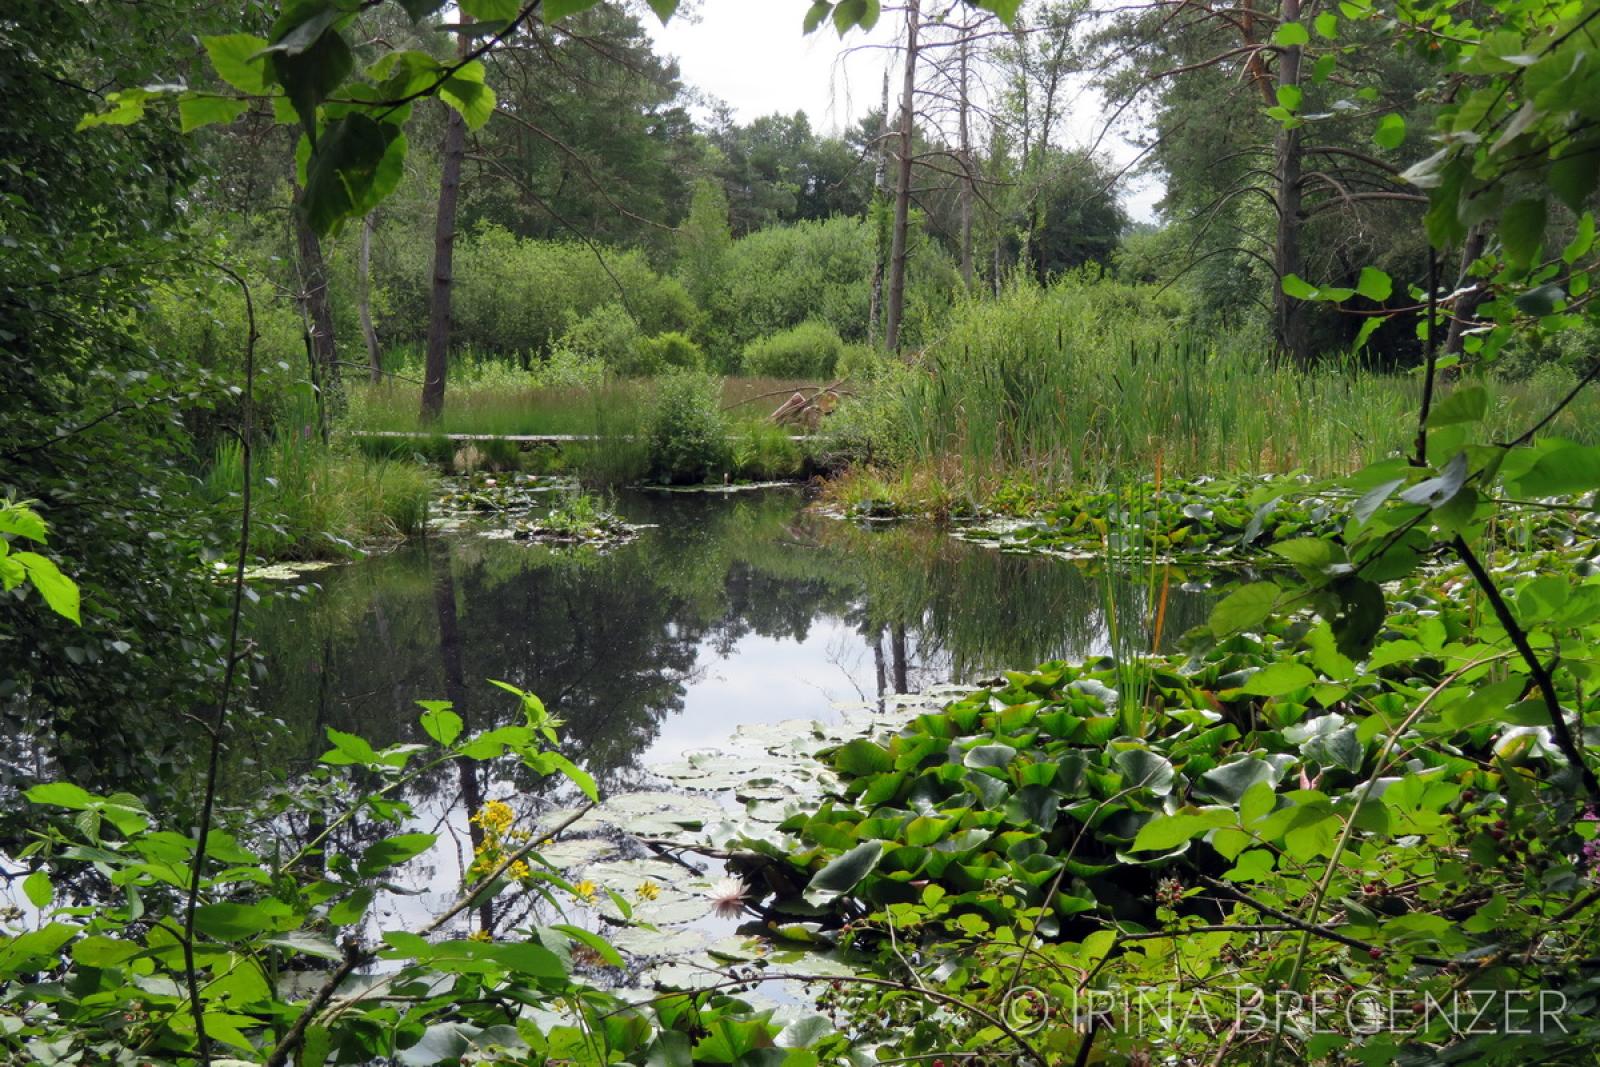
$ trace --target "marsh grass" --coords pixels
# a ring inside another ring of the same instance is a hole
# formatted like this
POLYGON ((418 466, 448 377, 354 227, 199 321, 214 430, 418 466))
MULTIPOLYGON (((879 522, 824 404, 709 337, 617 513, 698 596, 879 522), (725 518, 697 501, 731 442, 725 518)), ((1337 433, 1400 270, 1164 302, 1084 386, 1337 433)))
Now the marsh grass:
MULTIPOLYGON (((1234 472, 1343 473, 1404 448, 1414 434, 1421 385, 1414 375, 1377 371, 1357 359, 1328 360, 1308 370, 1271 358, 1265 339, 1246 335, 1208 335, 1183 325, 1181 311, 1153 292, 1113 282, 1063 283, 1047 290, 1020 285, 992 301, 968 303, 956 311, 944 337, 873 397, 876 450, 891 469, 930 468, 974 498, 987 497, 1002 481, 1022 479, 1038 485, 1103 484, 1127 474, 1149 477, 1159 462, 1171 478, 1234 472)), ((1515 384, 1496 384, 1487 430, 1503 440, 1553 406, 1571 380, 1558 373, 1515 384)), ((1584 441, 1600 439, 1600 402, 1589 399, 1563 413, 1549 432, 1584 441)))
MULTIPOLYGON (((253 456, 253 505, 255 517, 251 533, 253 553, 271 560, 343 559, 360 553, 362 547, 415 534, 423 529, 437 475, 411 458, 377 458, 357 451, 325 446, 309 429, 309 421, 287 420, 273 440, 258 445, 253 456)), ((204 479, 204 492, 213 502, 239 498, 243 488, 242 452, 237 440, 221 444, 204 479)))
MULTIPOLYGON (((639 480, 650 471, 649 438, 661 390, 658 379, 611 379, 592 386, 550 386, 507 363, 462 362, 460 381, 452 380, 442 418, 425 426, 418 420, 420 386, 399 380, 350 384, 348 409, 341 430, 425 433, 430 436, 399 438, 354 437, 356 448, 372 458, 403 459, 418 457, 437 464, 450 464, 459 447, 445 435, 462 434, 598 437, 602 440, 565 443, 560 449, 518 450, 512 443, 476 442, 473 447, 503 469, 572 470, 591 483, 613 485, 639 480)), ((797 477, 806 464, 805 452, 788 438, 793 431, 773 426, 767 417, 798 389, 817 383, 788 378, 740 377, 721 380, 719 404, 729 424, 733 457, 732 477, 762 480, 797 477)))

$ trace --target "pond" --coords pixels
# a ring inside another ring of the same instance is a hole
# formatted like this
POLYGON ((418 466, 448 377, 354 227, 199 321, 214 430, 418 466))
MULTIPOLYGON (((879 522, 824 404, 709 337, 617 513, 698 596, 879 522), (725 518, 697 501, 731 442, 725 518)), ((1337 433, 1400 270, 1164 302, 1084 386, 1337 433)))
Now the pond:
MULTIPOLYGON (((271 594, 256 611, 252 629, 269 663, 257 703, 305 742, 305 758, 321 753, 329 725, 383 743, 416 740, 416 699, 450 698, 474 730, 511 722, 518 708, 488 681, 498 678, 536 694, 564 721, 565 752, 613 790, 636 780, 646 765, 720 743, 739 725, 827 717, 839 704, 869 702, 947 682, 967 683, 1043 661, 1149 651, 1163 580, 1114 578, 1078 562, 996 552, 921 523, 865 528, 812 512, 796 488, 750 493, 625 493, 614 504, 625 520, 646 526, 638 540, 606 550, 555 548, 458 532, 313 576, 317 588, 271 594)), ((1161 627, 1163 646, 1205 617, 1205 596, 1168 577, 1161 627)))
MULTIPOLYGON (((269 667, 256 700, 283 725, 254 757, 293 773, 327 751, 329 727, 378 743, 423 742, 416 700, 449 699, 473 732, 521 722, 522 711, 491 679, 537 694, 562 722, 563 752, 595 776, 607 801, 546 853, 571 879, 634 894, 635 918, 661 927, 645 934, 608 924, 603 896, 577 920, 615 944, 630 960, 627 973, 595 976, 617 984, 685 983, 756 951, 778 923, 711 916, 706 890, 726 872, 694 849, 715 846, 731 826, 767 830, 823 788, 809 753, 865 731, 882 731, 948 698, 949 683, 973 683, 1007 668, 1150 650, 1158 618, 1162 645, 1204 619, 1207 596, 1167 573, 1115 577, 1077 561, 1001 553, 925 524, 856 525, 809 510, 800 489, 736 493, 624 493, 612 505, 641 535, 606 549, 548 547, 498 536, 509 521, 492 518, 268 593, 251 622, 269 667), (660 898, 636 899, 644 881, 663 886, 660 898), (943 685, 945 696, 904 697, 943 685)), ((452 901, 477 840, 466 816, 489 800, 508 800, 521 827, 549 828, 571 812, 576 792, 558 780, 533 778, 517 767, 482 778, 463 764, 420 780, 411 796, 417 829, 444 835, 398 894, 374 902, 375 923, 412 929, 452 901)), ((567 918, 531 903, 494 912, 495 931, 567 918)), ((348 853, 391 830, 353 825, 337 846, 348 853)), ((808 971, 840 961, 791 953, 787 959, 808 971)))

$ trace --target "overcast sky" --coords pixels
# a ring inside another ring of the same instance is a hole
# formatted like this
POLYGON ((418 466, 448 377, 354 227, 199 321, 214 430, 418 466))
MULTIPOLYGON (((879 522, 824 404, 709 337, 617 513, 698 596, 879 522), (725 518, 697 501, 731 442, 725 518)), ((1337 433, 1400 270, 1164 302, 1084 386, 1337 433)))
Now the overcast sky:
MULTIPOLYGON (((855 30, 843 40, 828 26, 806 37, 800 28, 810 0, 699 0, 689 18, 675 17, 665 28, 648 16, 644 21, 652 28, 661 51, 678 58, 684 82, 730 105, 741 123, 775 112, 805 111, 817 131, 835 134, 880 105, 884 65, 892 53, 867 46, 893 42, 896 28, 887 17, 870 34, 855 30)), ((1081 93, 1069 106, 1069 121, 1063 135, 1076 144, 1088 144, 1099 130, 1099 102, 1092 93, 1081 93)), ((1160 189, 1152 187, 1122 189, 1123 204, 1135 219, 1149 219, 1160 189)), ((1136 153, 1113 134, 1101 141, 1101 151, 1121 165, 1136 153)), ((891 91, 893 99, 898 97, 898 81, 891 91)))

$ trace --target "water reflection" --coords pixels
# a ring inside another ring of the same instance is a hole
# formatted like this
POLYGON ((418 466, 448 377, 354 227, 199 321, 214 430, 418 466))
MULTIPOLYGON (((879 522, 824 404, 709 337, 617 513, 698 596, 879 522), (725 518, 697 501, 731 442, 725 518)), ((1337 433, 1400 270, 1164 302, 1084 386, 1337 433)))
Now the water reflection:
MULTIPOLYGON (((289 726, 278 759, 291 764, 320 754, 326 725, 363 735, 378 744, 416 739, 416 698, 452 699, 472 730, 508 722, 516 707, 485 680, 501 679, 538 694, 564 722, 565 750, 612 789, 637 781, 642 763, 717 744, 739 724, 825 716, 834 702, 871 700, 945 681, 968 681, 1044 660, 1149 650, 1155 617, 1167 639, 1204 619, 1204 599, 1169 582, 1162 610, 1159 579, 1112 581, 1066 561, 1004 555, 917 525, 869 531, 803 512, 799 493, 781 491, 730 497, 629 495, 618 503, 628 520, 655 524, 639 540, 607 554, 561 551, 469 535, 451 536, 319 576, 322 591, 272 596, 257 610, 253 628, 270 664, 257 703, 289 726)), ((483 786, 467 776, 430 783, 434 792, 459 792, 472 810, 483 786)))

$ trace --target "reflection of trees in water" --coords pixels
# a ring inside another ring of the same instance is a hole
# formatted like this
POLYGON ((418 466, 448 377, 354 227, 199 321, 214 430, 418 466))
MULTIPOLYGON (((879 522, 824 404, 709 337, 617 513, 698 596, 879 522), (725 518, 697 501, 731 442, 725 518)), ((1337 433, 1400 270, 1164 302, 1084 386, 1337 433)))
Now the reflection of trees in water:
MULTIPOLYGON (((486 682, 494 677, 535 693, 563 720, 567 752, 614 785, 634 776, 637 756, 653 742, 665 717, 682 711, 686 689, 712 657, 729 658, 747 635, 804 642, 820 618, 844 620, 861 635, 859 660, 872 659, 881 695, 1055 658, 1079 659, 1112 651, 1106 618, 1119 619, 1117 646, 1123 654, 1149 650, 1159 584, 1111 581, 1064 560, 1004 555, 917 525, 870 531, 800 513, 796 493, 736 498, 626 498, 622 506, 631 519, 659 524, 637 542, 606 556, 558 554, 516 543, 471 537, 448 539, 328 574, 324 593, 266 606, 255 622, 275 672, 262 689, 261 703, 290 722, 304 737, 294 755, 319 753, 321 728, 310 721, 319 707, 326 723, 382 742, 418 740, 415 699, 448 696, 474 730, 516 722, 516 702, 486 682)), ((1171 581, 1163 626, 1166 642, 1203 619, 1203 598, 1181 593, 1171 581)), ((441 775, 430 790, 453 791, 467 785, 441 775)), ((537 792, 540 784, 518 781, 518 789, 537 792)))

